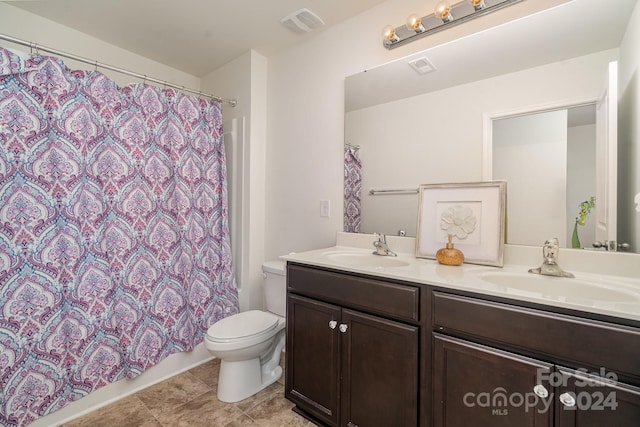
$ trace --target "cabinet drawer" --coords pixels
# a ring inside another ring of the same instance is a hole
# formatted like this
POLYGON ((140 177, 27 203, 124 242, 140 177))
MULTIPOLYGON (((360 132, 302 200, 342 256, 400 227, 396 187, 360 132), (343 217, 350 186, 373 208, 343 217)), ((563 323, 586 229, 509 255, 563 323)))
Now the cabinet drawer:
POLYGON ((604 322, 586 319, 466 297, 434 292, 433 313, 434 329, 443 333, 475 337, 483 341, 514 348, 522 349, 557 362, 572 363, 578 368, 594 369, 604 368, 609 372, 629 375, 640 379, 640 329, 604 322))
POLYGON ((333 272, 306 267, 289 263, 287 270, 287 278, 288 290, 296 293, 339 304, 344 307, 348 307, 401 320, 419 322, 419 288, 410 286, 333 272))

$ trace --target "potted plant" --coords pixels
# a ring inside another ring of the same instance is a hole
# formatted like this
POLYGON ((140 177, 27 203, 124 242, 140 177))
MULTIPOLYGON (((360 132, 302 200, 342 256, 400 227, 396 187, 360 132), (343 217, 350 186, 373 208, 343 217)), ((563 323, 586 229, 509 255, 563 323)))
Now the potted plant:
POLYGON ((587 200, 579 204, 579 209, 580 207, 579 213, 575 220, 572 236, 571 240, 572 248, 580 248, 581 245, 578 234, 578 225, 583 226, 585 225, 585 221, 593 208, 595 207, 595 197, 593 196, 587 200))

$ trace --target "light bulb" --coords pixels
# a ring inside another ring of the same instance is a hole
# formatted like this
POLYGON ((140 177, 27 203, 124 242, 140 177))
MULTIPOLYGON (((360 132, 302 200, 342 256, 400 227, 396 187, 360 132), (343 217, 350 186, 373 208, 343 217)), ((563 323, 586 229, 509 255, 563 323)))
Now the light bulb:
POLYGON ((383 32, 382 32, 384 40, 391 43, 399 42, 399 38, 395 32, 395 28, 390 25, 388 25, 383 28, 383 32))
POLYGON ((475 11, 478 11, 484 9, 486 6, 484 0, 467 0, 469 1, 467 2, 473 6, 475 11))
POLYGON ((421 19, 416 13, 409 15, 406 22, 406 26, 408 30, 411 30, 416 32, 417 33, 421 33, 425 31, 425 29, 423 25, 422 24, 421 19))
POLYGON ((448 1, 442 1, 437 3, 435 9, 435 15, 441 19, 445 24, 453 20, 453 16, 451 14, 451 7, 448 1))

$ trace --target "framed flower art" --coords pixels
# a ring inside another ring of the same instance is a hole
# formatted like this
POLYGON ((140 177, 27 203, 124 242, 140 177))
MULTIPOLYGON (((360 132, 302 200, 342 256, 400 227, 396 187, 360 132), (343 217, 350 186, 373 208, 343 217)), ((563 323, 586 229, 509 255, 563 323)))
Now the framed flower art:
POLYGON ((416 257, 434 259, 437 250, 446 246, 448 233, 452 235, 452 241, 457 249, 463 251, 465 263, 478 264, 503 267, 503 261, 505 224, 506 181, 490 181, 486 182, 439 184, 422 184, 419 190, 419 205, 416 247, 416 257))

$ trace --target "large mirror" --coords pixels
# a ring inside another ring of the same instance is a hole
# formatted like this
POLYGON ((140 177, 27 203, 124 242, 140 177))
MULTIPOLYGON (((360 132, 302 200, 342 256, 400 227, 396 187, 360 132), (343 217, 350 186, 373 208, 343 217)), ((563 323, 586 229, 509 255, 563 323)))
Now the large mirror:
MULTIPOLYGON (((555 115, 572 144, 565 142, 564 159, 543 151, 535 155, 555 160, 544 163, 547 169, 555 162, 563 166, 565 186, 560 197, 557 191, 547 188, 556 198, 555 202, 528 199, 508 208, 507 244, 539 245, 552 234, 557 234, 567 247, 572 247, 572 235, 580 204, 596 194, 596 183, 585 185, 600 174, 618 190, 607 199, 617 200, 617 214, 609 212, 599 196, 584 225, 579 225, 580 247, 591 247, 596 238, 596 217, 607 218, 617 230, 617 241, 629 244, 631 251, 639 252, 640 214, 634 210, 634 197, 640 190, 637 124, 638 95, 636 70, 639 64, 637 31, 626 31, 639 25, 640 13, 636 0, 616 0, 615 7, 603 8, 599 0, 575 0, 549 10, 347 77, 346 81, 345 142, 356 149, 361 166, 360 232, 415 235, 418 199, 415 190, 422 183, 467 182, 496 178, 508 179, 508 197, 526 192, 516 186, 517 180, 532 185, 533 175, 525 169, 532 163, 522 154, 504 160, 514 175, 500 177, 500 164, 493 165, 492 151, 500 143, 492 139, 510 129, 512 142, 523 144, 530 131, 516 127, 538 116, 555 115), (619 84, 618 139, 618 172, 612 176, 596 173, 594 140, 598 131, 595 110, 607 88, 609 67, 615 60, 619 65, 619 74, 628 76, 619 84), (562 215, 562 227, 552 229, 543 218, 562 215), (517 224, 528 229, 526 233, 514 228, 517 224), (571 175, 567 170, 580 171, 571 175)), ((540 189, 548 185, 540 181, 540 189)))

